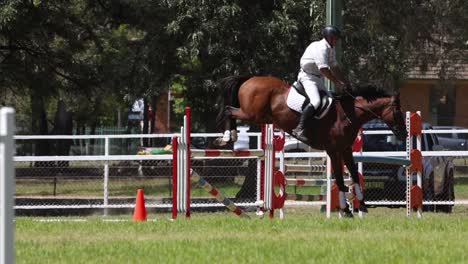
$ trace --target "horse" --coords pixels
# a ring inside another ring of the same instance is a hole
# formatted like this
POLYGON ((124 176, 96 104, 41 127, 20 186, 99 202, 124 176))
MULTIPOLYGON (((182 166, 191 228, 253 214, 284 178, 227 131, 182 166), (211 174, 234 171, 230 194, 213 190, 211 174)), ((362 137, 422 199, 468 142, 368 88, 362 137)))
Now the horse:
MULTIPOLYGON (((343 173, 343 161, 350 173, 356 196, 360 202, 360 210, 367 212, 363 195, 359 184, 358 169, 354 161, 352 150, 353 143, 362 125, 371 120, 377 118, 386 123, 399 140, 405 140, 407 136, 406 124, 401 109, 398 91, 391 95, 380 89, 369 85, 360 90, 355 86, 353 92, 339 96, 334 96, 334 100, 326 114, 320 119, 307 120, 305 134, 307 138, 306 144, 316 149, 325 150, 330 158, 336 183, 339 190, 340 209, 344 212, 345 216, 353 217, 346 202, 345 194, 350 189, 344 184, 343 173)), ((286 102, 289 90, 293 88, 287 83, 276 77, 254 76, 231 76, 223 79, 219 83, 219 87, 224 95, 219 103, 220 110, 216 120, 218 129, 224 131, 224 136, 216 140, 219 146, 221 142, 236 141, 236 136, 230 132, 236 130, 236 119, 249 123, 260 125, 267 123, 271 123, 293 136, 292 131, 297 125, 301 114, 289 108, 286 102)))

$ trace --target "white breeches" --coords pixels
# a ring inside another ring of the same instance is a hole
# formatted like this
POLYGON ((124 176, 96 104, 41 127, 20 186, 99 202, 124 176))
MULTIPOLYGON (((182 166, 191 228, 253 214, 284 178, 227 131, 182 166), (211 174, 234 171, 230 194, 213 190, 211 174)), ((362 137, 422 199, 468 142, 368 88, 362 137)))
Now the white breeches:
POLYGON ((315 75, 308 74, 301 70, 298 75, 298 80, 303 84, 305 91, 308 96, 310 100, 310 104, 314 106, 315 110, 316 109, 318 108, 320 104, 320 100, 319 89, 325 90, 324 78, 323 77, 319 77, 315 75))

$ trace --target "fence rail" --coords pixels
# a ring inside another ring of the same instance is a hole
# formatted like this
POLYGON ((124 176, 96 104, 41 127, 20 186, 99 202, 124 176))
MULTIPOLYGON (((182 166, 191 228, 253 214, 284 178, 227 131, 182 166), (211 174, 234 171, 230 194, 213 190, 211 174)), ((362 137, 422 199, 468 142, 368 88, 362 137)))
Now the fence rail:
MULTIPOLYGON (((170 168, 172 155, 112 155, 109 140, 121 138, 169 138, 177 134, 151 135, 136 135, 51 136, 14 136, 17 141, 69 139, 104 139, 106 142, 103 155, 67 156, 14 156, 15 168, 21 173, 17 176, 16 201, 15 209, 102 208, 133 208, 134 191, 142 186, 148 189, 147 196, 149 208, 171 208, 171 201, 167 198, 171 197, 170 168)), ((221 160, 194 159, 192 166, 201 171, 202 177, 208 177, 229 197, 239 197, 235 201, 237 205, 249 204, 245 199, 256 196, 256 190, 247 186, 246 182, 251 174, 255 174, 257 169, 249 160, 242 157, 228 158, 221 160)), ((468 151, 423 151, 423 156, 430 158, 450 157, 455 165, 456 205, 468 205, 468 187, 466 164, 468 157, 468 151)), ((327 156, 322 150, 317 152, 285 153, 286 162, 298 164, 320 164, 327 156)), ((404 151, 391 151, 379 152, 374 151, 361 153, 367 156, 382 156, 403 157, 407 155, 404 151)), ((194 196, 193 204, 203 206, 216 206, 215 202, 206 197, 202 192, 194 196)), ((369 205, 397 205, 404 204, 404 199, 397 200, 369 200, 369 205)), ((367 175, 369 180, 365 182, 370 189, 381 187, 377 176, 367 175)), ((435 201, 433 197, 426 197, 425 204, 453 204, 453 201, 435 201)), ((194 133, 191 137, 219 137, 221 133, 194 133)), ((364 135, 389 135, 392 131, 364 131, 364 135)), ((250 141, 260 142, 260 133, 249 133, 250 141)), ((298 187, 288 192, 301 192, 313 187, 298 187)), ((384 171, 389 169, 383 165, 373 170, 384 171)), ((397 198, 399 191, 396 187, 391 194, 397 198)), ((294 172, 294 176, 301 177, 300 173, 294 172)), ((427 132, 440 133, 436 129, 427 132)), ((312 173, 306 174, 311 177, 312 173)))

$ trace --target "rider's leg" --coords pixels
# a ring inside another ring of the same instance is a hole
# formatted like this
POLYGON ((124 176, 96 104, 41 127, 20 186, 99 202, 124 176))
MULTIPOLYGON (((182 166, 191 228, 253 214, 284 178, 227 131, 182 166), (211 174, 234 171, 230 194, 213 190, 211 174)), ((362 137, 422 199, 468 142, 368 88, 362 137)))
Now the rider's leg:
POLYGON ((297 137, 299 140, 303 141, 307 141, 307 137, 306 137, 304 132, 305 128, 305 122, 309 119, 313 117, 316 111, 314 106, 310 104, 308 104, 303 110, 303 111, 300 118, 299 123, 296 128, 293 129, 293 135, 297 137))
POLYGON ((315 76, 310 76, 305 73, 301 71, 298 76, 298 78, 303 85, 308 97, 309 97, 310 102, 303 110, 302 114, 300 118, 299 123, 295 129, 293 129, 293 135, 297 137, 300 141, 308 141, 304 133, 305 123, 308 119, 312 118, 316 112, 316 110, 320 105, 320 101, 319 88, 321 84, 321 81, 323 85, 323 80, 315 76))

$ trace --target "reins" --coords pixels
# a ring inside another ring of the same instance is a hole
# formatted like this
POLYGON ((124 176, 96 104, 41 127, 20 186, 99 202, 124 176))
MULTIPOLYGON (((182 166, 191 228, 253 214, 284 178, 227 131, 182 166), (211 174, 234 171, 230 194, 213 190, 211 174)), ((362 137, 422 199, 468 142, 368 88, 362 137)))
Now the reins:
MULTIPOLYGON (((380 120, 384 120, 382 118, 373 111, 370 109, 366 107, 358 106, 354 105, 355 108, 363 110, 363 111, 368 113, 372 115, 376 118, 380 120)), ((356 97, 351 93, 350 93, 348 89, 344 89, 345 93, 347 94, 356 101, 356 97)), ((397 106, 392 97, 392 100, 390 104, 390 106, 394 107, 397 106)))

